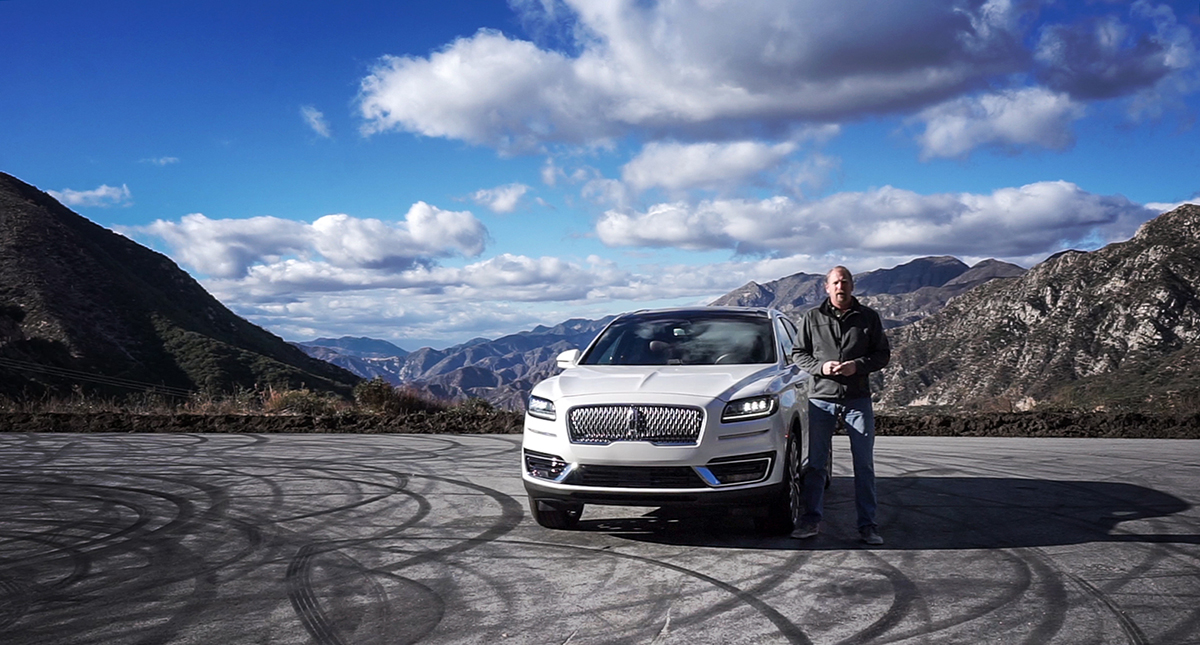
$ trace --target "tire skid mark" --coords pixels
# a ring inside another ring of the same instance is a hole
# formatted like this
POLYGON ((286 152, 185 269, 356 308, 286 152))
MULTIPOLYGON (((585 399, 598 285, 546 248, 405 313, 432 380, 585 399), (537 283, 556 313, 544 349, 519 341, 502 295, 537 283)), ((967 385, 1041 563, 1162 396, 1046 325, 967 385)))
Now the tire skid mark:
MULTIPOLYGON (((405 524, 388 531, 367 538, 328 542, 323 545, 308 544, 303 546, 289 565, 285 578, 292 604, 303 625, 320 645, 344 645, 325 614, 312 590, 309 573, 312 558, 317 554, 352 545, 360 545, 387 539, 397 539, 400 533, 420 519, 416 518, 405 524)), ((414 555, 401 562, 379 567, 378 572, 394 575, 398 571, 422 562, 437 560, 447 555, 466 551, 491 542, 513 530, 523 518, 523 508, 514 498, 494 489, 469 482, 432 475, 409 475, 469 488, 483 493, 497 502, 501 508, 501 514, 498 522, 473 538, 464 539, 446 548, 414 555)), ((428 501, 424 501, 422 517, 428 513, 428 501)))
POLYGON ((288 596, 296 613, 304 627, 319 645, 346 645, 336 632, 333 626, 325 616, 312 589, 310 574, 311 560, 319 551, 316 545, 303 545, 289 564, 285 576, 285 580, 288 596))
POLYGON ((426 498, 411 491, 401 489, 396 491, 416 500, 418 505, 417 511, 401 524, 379 534, 364 538, 354 538, 343 540, 332 540, 302 545, 290 561, 285 574, 285 584, 290 602, 304 627, 319 645, 344 645, 344 642, 322 608, 312 586, 311 567, 313 559, 320 554, 334 553, 347 557, 341 553, 341 549, 377 542, 403 532, 423 519, 432 511, 432 505, 426 498))
POLYGON ((1145 645, 1149 642, 1142 630, 1130 616, 1104 592, 1081 577, 1063 569, 1056 564, 1051 557, 1042 550, 1037 548, 1027 549, 1048 568, 1054 570, 1060 576, 1068 580, 1108 611, 1118 622, 1129 643, 1136 645, 1145 645))
MULTIPOLYGON (((744 604, 754 609, 772 623, 789 643, 812 644, 812 642, 802 629, 759 597, 734 585, 700 572, 678 565, 648 557, 617 551, 610 548, 527 540, 495 539, 486 542, 527 547, 542 547, 574 551, 594 555, 602 555, 667 569, 693 578, 732 594, 744 604)), ((434 553, 457 552, 465 550, 452 548, 434 553)), ((410 538, 411 539, 442 540, 445 538, 410 538)))
POLYGON ((883 575, 890 583, 893 591, 891 604, 883 615, 857 633, 839 642, 838 645, 852 645, 858 643, 875 641, 899 625, 910 613, 914 605, 921 603, 923 597, 917 585, 901 571, 877 555, 872 554, 879 565, 874 571, 883 575))
MULTIPOLYGON (((796 552, 785 559, 784 564, 775 568, 771 575, 757 579, 746 589, 747 593, 757 597, 761 597, 782 587, 784 583, 790 580, 796 571, 802 567, 810 557, 806 552, 796 552)), ((740 597, 734 595, 706 608, 700 613, 676 618, 675 622, 677 626, 690 626, 698 624, 713 614, 723 613, 743 604, 740 597)))

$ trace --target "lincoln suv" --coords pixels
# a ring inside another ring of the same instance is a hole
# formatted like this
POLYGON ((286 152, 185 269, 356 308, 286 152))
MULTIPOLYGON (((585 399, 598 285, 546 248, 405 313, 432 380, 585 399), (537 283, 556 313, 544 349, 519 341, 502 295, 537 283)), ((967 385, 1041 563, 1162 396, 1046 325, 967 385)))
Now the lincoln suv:
POLYGON ((583 351, 571 349, 556 357, 561 373, 537 383, 529 397, 523 432, 523 479, 533 517, 545 528, 570 529, 578 523, 586 504, 643 506, 712 505, 738 508, 764 530, 789 531, 800 513, 800 475, 807 463, 807 392, 811 376, 790 362, 797 331, 792 321, 778 311, 765 308, 702 307, 637 311, 616 317, 583 351))

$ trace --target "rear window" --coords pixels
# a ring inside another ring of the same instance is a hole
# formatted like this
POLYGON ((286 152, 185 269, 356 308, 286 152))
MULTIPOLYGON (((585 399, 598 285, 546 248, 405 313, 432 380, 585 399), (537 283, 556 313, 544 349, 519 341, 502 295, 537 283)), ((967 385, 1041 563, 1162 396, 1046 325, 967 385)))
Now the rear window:
POLYGON ((635 316, 616 321, 604 331, 579 363, 587 365, 696 365, 775 363, 776 353, 770 319, 766 317, 703 315, 665 315, 635 316))

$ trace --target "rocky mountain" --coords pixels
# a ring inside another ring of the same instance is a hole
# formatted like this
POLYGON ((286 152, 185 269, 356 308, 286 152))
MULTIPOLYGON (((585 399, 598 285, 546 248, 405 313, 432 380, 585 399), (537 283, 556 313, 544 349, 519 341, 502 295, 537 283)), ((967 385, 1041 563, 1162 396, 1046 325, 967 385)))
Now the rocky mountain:
POLYGON ((555 372, 555 356, 567 349, 585 347, 612 317, 599 320, 572 319, 551 327, 543 326, 494 339, 476 339, 441 350, 426 347, 403 355, 391 356, 348 356, 335 346, 318 344, 322 339, 301 344, 301 348, 311 356, 331 361, 367 378, 378 377, 396 385, 403 385, 443 399, 483 398, 498 406, 511 409, 523 409, 526 396, 535 383, 555 372))
MULTIPOLYGON (((982 283, 995 278, 1020 276, 1025 270, 1019 266, 995 260, 985 260, 971 267, 952 256, 919 258, 895 267, 855 274, 855 294, 861 301, 879 311, 887 327, 895 327, 913 322, 938 311, 952 298, 982 283)), ((791 315, 798 315, 820 303, 826 297, 823 275, 798 273, 763 284, 751 282, 710 303, 719 306, 760 306, 773 307, 791 315)))
POLYGON ((1066 251, 1050 258, 1019 277, 990 281, 955 298, 934 315, 893 331, 893 361, 880 377, 882 406, 945 405, 1019 409, 1042 403, 1076 406, 1168 407, 1193 404, 1200 399, 1200 207, 1187 204, 1144 225, 1132 239, 1091 252, 1066 251))
MULTIPOLYGON (((455 399, 478 397, 511 409, 522 409, 529 390, 540 380, 558 371, 554 359, 562 350, 585 347, 612 317, 597 321, 571 320, 554 327, 542 327, 493 340, 477 339, 443 350, 423 348, 406 355, 390 357, 357 355, 347 349, 348 342, 320 339, 299 345, 312 356, 335 363, 367 378, 379 377, 397 385, 403 385, 440 398, 455 399)), ((882 310, 892 326, 909 323, 940 309, 949 299, 989 279, 1022 274, 1023 268, 994 260, 984 261, 971 268, 953 257, 920 258, 899 266, 856 275, 856 291, 864 301, 882 310)), ((751 283, 714 301, 714 305, 749 306, 772 306, 797 315, 824 300, 823 276, 800 273, 764 284, 751 283)))
POLYGON ((345 336, 336 339, 328 338, 318 338, 312 341, 295 343, 293 344, 304 347, 320 347, 334 350, 341 355, 359 358, 378 358, 399 357, 406 356, 409 352, 387 341, 365 337, 356 337, 345 336))
POLYGON ((348 393, 359 378, 351 373, 311 357, 272 334, 232 313, 168 258, 77 215, 45 193, 6 174, 0 173, 0 395, 23 396, 69 392, 76 387, 108 396, 123 395, 152 386, 171 392, 194 391, 226 392, 269 385, 281 388, 301 388, 348 393))

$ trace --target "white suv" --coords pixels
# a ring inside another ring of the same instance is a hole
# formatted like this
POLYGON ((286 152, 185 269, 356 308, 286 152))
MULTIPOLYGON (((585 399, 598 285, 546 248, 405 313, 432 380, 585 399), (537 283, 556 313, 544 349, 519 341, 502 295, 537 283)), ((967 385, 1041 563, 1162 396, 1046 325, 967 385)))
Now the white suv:
POLYGON ((807 463, 807 391, 811 376, 790 362, 797 331, 793 322, 777 310, 761 308, 703 307, 632 312, 615 318, 583 352, 571 349, 557 356, 562 372, 535 385, 529 400, 523 434, 523 478, 531 510, 538 523, 548 528, 573 528, 587 504, 650 506, 711 504, 745 508, 763 528, 788 531, 800 514, 800 474, 807 463))

